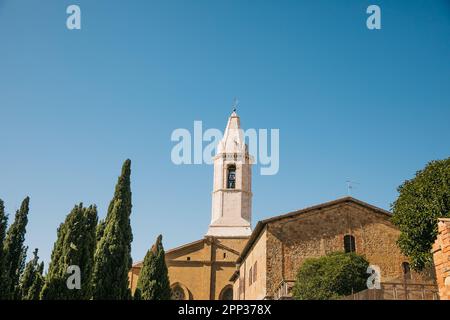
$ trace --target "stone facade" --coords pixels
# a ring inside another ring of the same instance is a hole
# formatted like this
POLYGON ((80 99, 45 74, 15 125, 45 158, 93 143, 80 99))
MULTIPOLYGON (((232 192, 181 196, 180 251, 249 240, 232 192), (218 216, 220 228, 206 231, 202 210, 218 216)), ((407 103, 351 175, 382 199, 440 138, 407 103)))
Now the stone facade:
POLYGON ((348 197, 259 222, 253 234, 238 261, 240 266, 238 272, 233 277, 235 290, 239 292, 235 297, 241 299, 271 299, 289 295, 289 289, 292 285, 297 271, 305 259, 322 256, 335 251, 344 251, 344 236, 351 235, 355 241, 355 252, 364 255, 371 264, 379 266, 381 270, 381 282, 400 282, 434 284, 434 277, 432 272, 420 274, 410 271, 407 257, 402 255, 396 243, 400 232, 390 221, 390 213, 355 199, 348 197), (251 265, 255 263, 257 257, 258 273, 265 271, 265 275, 257 274, 256 278, 265 283, 250 284, 248 280, 251 265))
MULTIPOLYGON (((249 238, 223 238, 205 237, 205 238, 168 251, 166 253, 166 261, 168 268, 170 282, 173 291, 179 293, 178 299, 193 300, 223 300, 232 298, 232 284, 229 279, 235 270, 236 262, 237 258, 247 242, 249 238)), ((142 261, 134 264, 129 274, 130 284, 133 293, 134 293, 142 266, 142 261)))
MULTIPOLYGON (((438 295, 433 273, 416 274, 410 270, 407 258, 402 255, 396 243, 400 232, 390 221, 391 213, 350 197, 340 199, 262 221, 257 224, 255 231, 251 233, 252 189, 252 159, 245 144, 239 118, 234 111, 229 118, 224 136, 218 146, 218 152, 214 159, 214 180, 213 184, 211 222, 204 238, 166 252, 166 261, 174 299, 201 300, 233 299, 238 300, 281 299, 289 296, 298 269, 307 258, 322 256, 335 251, 344 251, 344 238, 351 250, 366 257, 370 264, 379 266, 381 270, 381 281, 395 287, 399 282, 404 286, 435 287, 428 291, 438 295)), ((445 222, 439 246, 435 250, 439 279, 441 285, 449 281, 448 248, 449 235, 447 231, 445 222)), ((143 262, 135 263, 129 273, 130 287, 134 293, 143 262)), ((446 288, 443 295, 448 297, 448 292, 446 288)))
POLYGON ((237 269, 237 271, 230 280, 233 282, 233 300, 244 300, 248 299, 257 300, 265 299, 267 290, 266 289, 268 272, 267 265, 264 261, 266 260, 267 244, 268 246, 267 240, 268 234, 266 230, 263 230, 259 235, 252 249, 248 254, 245 260, 241 262, 237 269))
POLYGON ((439 219, 438 226, 438 231, 439 233, 436 241, 433 247, 433 255, 436 273, 436 278, 439 289, 440 300, 450 300, 450 219, 446 219, 439 219))

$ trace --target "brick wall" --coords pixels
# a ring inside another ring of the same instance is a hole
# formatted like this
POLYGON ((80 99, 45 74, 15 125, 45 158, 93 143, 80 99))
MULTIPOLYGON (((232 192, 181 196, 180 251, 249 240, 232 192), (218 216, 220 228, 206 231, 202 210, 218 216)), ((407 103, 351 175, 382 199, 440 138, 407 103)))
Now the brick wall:
POLYGON ((249 252, 244 262, 240 264, 239 269, 240 278, 235 281, 234 286, 236 294, 235 297, 239 300, 263 300, 266 296, 266 254, 266 231, 262 231, 249 252))
POLYGON ((435 243, 433 247, 433 255, 436 272, 436 277, 439 288, 439 294, 441 300, 450 300, 450 219, 440 219, 438 224, 438 228, 439 234, 435 243))
POLYGON ((344 251, 344 235, 349 234, 355 236, 356 248, 356 253, 364 255, 371 264, 380 266, 382 281, 407 281, 413 283, 434 283, 434 277, 433 273, 418 274, 411 271, 406 280, 401 263, 408 262, 407 258, 402 255, 396 243, 400 232, 390 221, 390 217, 354 203, 342 203, 337 205, 323 209, 314 210, 295 216, 268 223, 267 234, 267 295, 274 296, 281 280, 294 280, 297 272, 305 259, 312 257, 318 257, 334 251, 344 251))
MULTIPOLYGON (((197 241, 175 249, 166 252, 166 260, 171 286, 177 285, 183 289, 186 299, 201 300, 220 299, 223 292, 232 284, 229 280, 236 268, 236 260, 248 240, 247 238, 206 238, 201 241, 197 241)), ((139 276, 142 267, 142 263, 134 265, 129 274, 129 279, 132 292, 135 290, 139 276)))

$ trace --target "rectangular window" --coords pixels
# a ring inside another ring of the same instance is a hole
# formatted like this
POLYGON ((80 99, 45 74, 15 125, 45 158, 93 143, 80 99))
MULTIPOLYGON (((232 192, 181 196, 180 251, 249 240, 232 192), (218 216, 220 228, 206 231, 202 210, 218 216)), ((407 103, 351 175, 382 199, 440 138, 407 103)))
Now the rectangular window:
POLYGON ((256 282, 257 278, 257 263, 256 261, 253 267, 253 282, 256 282))
POLYGON ((355 241, 355 237, 351 235, 345 235, 344 238, 344 250, 346 253, 355 252, 356 250, 355 241))

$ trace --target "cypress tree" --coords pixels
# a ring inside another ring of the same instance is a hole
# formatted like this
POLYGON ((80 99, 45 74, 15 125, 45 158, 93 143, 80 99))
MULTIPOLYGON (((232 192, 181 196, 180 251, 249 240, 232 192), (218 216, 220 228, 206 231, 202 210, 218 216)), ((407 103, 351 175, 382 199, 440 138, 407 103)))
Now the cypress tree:
POLYGON ((128 158, 123 165, 121 174, 116 185, 114 196, 110 203, 105 221, 101 223, 97 234, 99 237, 94 259, 93 286, 93 298, 104 300, 130 299, 131 295, 128 285, 128 273, 132 265, 131 250, 132 234, 130 220, 132 205, 131 201, 132 197, 130 182, 131 168, 131 162, 128 158))
POLYGON ((139 288, 136 288, 133 296, 133 299, 137 301, 142 300, 141 292, 139 288))
POLYGON ((105 228, 105 222, 106 221, 102 220, 100 221, 99 222, 96 231, 96 241, 99 242, 103 236, 105 228))
POLYGON ((29 294, 30 299, 36 300, 40 299, 40 294, 45 283, 45 278, 43 274, 44 270, 44 263, 43 261, 39 264, 34 281, 30 289, 29 294))
POLYGON ((64 221, 59 227, 57 232, 58 236, 53 249, 49 268, 44 287, 41 294, 41 298, 47 300, 59 299, 60 300, 75 300, 90 299, 92 294, 91 287, 91 280, 93 265, 94 252, 96 244, 97 210, 95 206, 90 206, 86 209, 81 202, 73 208, 64 221), (76 289, 70 290, 67 286, 67 280, 70 275, 66 271, 70 265, 75 265, 79 267, 81 272, 81 289, 76 289))
POLYGON ((44 281, 43 272, 44 266, 43 262, 39 263, 38 250, 37 248, 33 253, 33 259, 28 262, 21 277, 20 282, 20 291, 22 300, 38 300, 44 281))
POLYGON ((4 203, 0 198, 0 273, 3 269, 2 270, 3 265, 2 263, 4 260, 4 256, 3 243, 5 239, 7 227, 7 217, 5 212, 4 203))
POLYGON ((7 227, 7 217, 5 213, 4 204, 2 200, 0 198, 0 299, 4 298, 4 287, 5 279, 4 281, 5 275, 5 256, 3 248, 3 244, 5 239, 7 227))
POLYGON ((160 234, 155 243, 147 253, 144 260, 143 265, 138 281, 137 287, 138 297, 144 300, 167 300, 171 299, 171 292, 167 266, 165 260, 165 254, 162 242, 162 237, 160 234))
POLYGON ((27 249, 24 245, 26 230, 26 226, 28 222, 27 216, 29 211, 29 197, 26 197, 23 201, 19 210, 17 210, 13 224, 9 227, 3 247, 5 262, 4 277, 2 285, 4 292, 3 299, 14 299, 20 297, 19 284, 20 275, 24 269, 27 249))

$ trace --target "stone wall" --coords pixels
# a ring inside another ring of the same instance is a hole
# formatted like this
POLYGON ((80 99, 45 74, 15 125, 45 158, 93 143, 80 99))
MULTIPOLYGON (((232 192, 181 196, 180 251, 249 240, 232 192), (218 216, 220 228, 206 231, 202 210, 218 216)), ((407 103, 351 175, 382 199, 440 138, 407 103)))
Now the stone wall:
MULTIPOLYGON (((240 253, 248 240, 248 238, 221 238, 205 237, 207 238, 174 249, 166 252, 166 263, 168 267, 169 279, 172 287, 177 286, 183 290, 186 299, 201 300, 220 299, 225 289, 229 288, 232 284, 229 280, 236 268, 236 261, 240 253)), ((129 273, 130 286, 133 293, 136 287, 142 265, 142 263, 138 263, 133 266, 129 273)))
POLYGON ((266 298, 266 283, 267 285, 266 276, 267 275, 266 268, 266 250, 267 252, 266 243, 266 231, 262 231, 249 252, 245 260, 239 265, 239 279, 236 280, 234 287, 235 292, 234 296, 236 300, 261 300, 266 298))
POLYGON ((412 272, 404 274, 402 263, 407 263, 408 259, 402 255, 396 243, 400 232, 392 224, 388 215, 352 202, 343 202, 330 207, 316 209, 294 216, 278 219, 267 224, 267 295, 274 296, 282 280, 294 280, 298 270, 306 258, 318 257, 334 251, 344 251, 344 236, 348 234, 355 237, 356 253, 364 255, 370 264, 379 266, 381 270, 381 281, 406 281, 412 283, 434 283, 434 278, 432 273, 419 274, 412 272))
POLYGON ((438 284, 439 290, 440 300, 450 300, 450 219, 439 219, 438 228, 439 233, 436 241, 433 247, 433 254, 434 262, 436 273, 436 279, 438 284))

